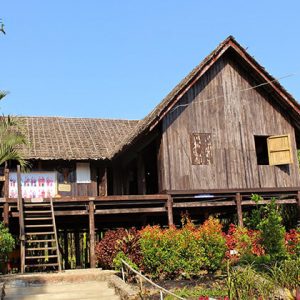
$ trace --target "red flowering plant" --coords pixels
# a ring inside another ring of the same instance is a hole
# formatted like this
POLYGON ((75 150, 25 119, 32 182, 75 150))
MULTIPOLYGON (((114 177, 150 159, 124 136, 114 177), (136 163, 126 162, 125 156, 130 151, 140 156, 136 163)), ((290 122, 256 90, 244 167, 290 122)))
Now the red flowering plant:
POLYGON ((299 230, 293 229, 289 230, 291 231, 286 232, 285 237, 285 245, 289 254, 293 256, 297 256, 300 257, 300 234, 299 230))
POLYGON ((135 264, 140 265, 142 259, 141 252, 139 244, 140 235, 136 228, 133 227, 129 229, 119 228, 115 230, 108 230, 105 234, 102 240, 97 244, 95 249, 98 262, 98 265, 103 268, 110 269, 114 268, 114 260, 118 254, 118 253, 122 252, 124 254, 122 258, 124 259, 126 257, 135 264))
POLYGON ((261 244, 261 236, 259 231, 255 230, 250 230, 244 227, 239 227, 231 223, 229 229, 225 236, 227 249, 226 254, 226 258, 227 258, 233 261, 238 261, 242 257, 246 255, 261 256, 265 254, 265 252, 261 244))

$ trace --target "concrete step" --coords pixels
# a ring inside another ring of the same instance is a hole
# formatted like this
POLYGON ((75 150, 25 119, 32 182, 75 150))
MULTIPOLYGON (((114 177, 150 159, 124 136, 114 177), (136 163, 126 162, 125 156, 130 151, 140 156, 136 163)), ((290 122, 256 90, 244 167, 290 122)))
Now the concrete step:
POLYGON ((86 296, 78 295, 80 296, 70 294, 67 298, 57 297, 54 298, 52 294, 45 294, 47 295, 42 295, 42 297, 40 298, 35 295, 33 296, 22 296, 4 297, 4 300, 42 300, 40 299, 47 300, 53 300, 51 299, 59 300, 57 299, 66 300, 121 300, 121 298, 119 296, 115 295, 111 296, 113 295, 105 296, 100 294, 98 295, 90 296, 86 296))
POLYGON ((90 289, 99 289, 101 290, 109 288, 107 282, 103 281, 85 281, 87 282, 69 283, 61 283, 33 284, 26 286, 17 286, 13 284, 6 284, 5 286, 5 290, 7 294, 11 291, 16 290, 18 290, 18 293, 21 294, 25 293, 28 294, 51 293, 56 293, 70 289, 68 290, 76 291, 89 288, 90 289))
POLYGON ((20 300, 71 300, 98 299, 109 300, 107 299, 116 300, 120 300, 120 297, 115 295, 114 289, 108 287, 107 282, 95 281, 91 281, 93 282, 67 283, 41 284, 37 285, 22 286, 18 286, 10 284, 5 287, 5 294, 4 300, 13 300, 11 299, 20 300))

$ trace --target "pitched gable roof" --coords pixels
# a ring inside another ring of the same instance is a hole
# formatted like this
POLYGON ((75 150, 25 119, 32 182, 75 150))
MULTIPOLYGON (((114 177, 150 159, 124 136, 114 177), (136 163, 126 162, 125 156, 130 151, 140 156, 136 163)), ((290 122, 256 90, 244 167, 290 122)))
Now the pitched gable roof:
POLYGON ((23 126, 25 135, 30 144, 21 147, 21 152, 25 159, 35 159, 50 160, 54 159, 71 160, 105 159, 109 157, 112 150, 118 145, 124 136, 128 136, 131 131, 137 125, 138 121, 102 119, 82 118, 47 117, 17 117, 23 126))
POLYGON ((187 91, 190 87, 194 85, 205 72, 229 49, 233 50, 239 57, 242 63, 246 65, 253 72, 260 83, 268 83, 268 88, 271 88, 280 99, 280 104, 285 108, 289 110, 289 113, 300 134, 300 105, 281 85, 277 80, 273 77, 252 57, 245 50, 232 36, 229 36, 210 54, 197 66, 164 98, 161 103, 156 106, 153 111, 140 121, 137 127, 133 130, 129 136, 125 137, 121 143, 115 148, 111 154, 111 158, 117 155, 124 149, 135 142, 141 135, 152 130, 159 122, 176 104, 187 91))

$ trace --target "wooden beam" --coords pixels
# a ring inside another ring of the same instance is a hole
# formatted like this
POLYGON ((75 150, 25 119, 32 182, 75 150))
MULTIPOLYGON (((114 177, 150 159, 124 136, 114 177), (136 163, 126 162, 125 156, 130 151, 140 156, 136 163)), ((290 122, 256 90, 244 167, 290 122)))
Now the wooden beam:
MULTIPOLYGON (((243 200, 241 204, 244 206, 245 205, 257 205, 257 204, 259 205, 266 204, 270 203, 270 200, 260 200, 259 203, 254 202, 256 201, 248 200, 243 200)), ((275 200, 276 204, 297 204, 297 200, 295 199, 285 199, 281 200, 275 200)))
POLYGON ((9 227, 9 205, 8 203, 4 203, 3 208, 3 222, 4 226, 9 227))
POLYGON ((108 190, 107 192, 108 187, 107 178, 107 167, 102 166, 101 168, 99 167, 98 166, 99 177, 98 188, 99 192, 99 196, 107 196, 108 194, 108 190))
POLYGON ((98 210, 98 208, 95 212, 95 214, 99 215, 108 214, 122 214, 141 213, 149 213, 164 212, 164 214, 166 210, 165 207, 157 207, 155 208, 132 208, 114 209, 104 209, 98 210))
POLYGON ((174 202, 173 205, 174 208, 185 208, 192 207, 190 208, 197 207, 209 207, 228 206, 235 206, 235 202, 233 201, 222 201, 214 202, 200 201, 198 202, 182 202, 178 203, 174 202))
MULTIPOLYGON (((103 215, 108 214, 115 214, 146 213, 165 212, 168 205, 166 202, 166 207, 137 207, 144 203, 135 203, 133 202, 129 204, 127 202, 126 205, 130 205, 130 207, 124 208, 121 207, 117 209, 111 208, 102 209, 97 206, 98 208, 95 212, 95 214, 103 215)), ((185 208, 208 207, 217 207, 236 206, 236 202, 234 200, 214 201, 192 201, 178 202, 173 199, 172 207, 176 209, 177 208, 185 208)), ((89 214, 87 209, 74 209, 77 207, 82 208, 82 202, 78 206, 74 203, 70 203, 70 207, 66 202, 60 211, 60 207, 55 207, 55 211, 54 213, 56 217, 67 216, 84 216, 89 214)), ((276 200, 277 204, 298 204, 296 197, 293 200, 292 198, 288 199, 276 200)), ((256 201, 248 200, 244 200, 240 202, 242 206, 248 206, 257 205, 256 201)), ((19 212, 11 211, 10 216, 14 218, 20 216, 19 212)), ((269 200, 261 200, 258 204, 260 205, 267 204, 271 201, 269 200)), ((117 205, 126 204, 122 202, 117 205)), ((97 203, 95 200, 94 202, 95 206, 97 203)), ((147 202, 148 205, 152 203, 147 202)), ((155 202, 151 204, 158 204, 155 202)), ((103 202, 100 203, 103 204, 103 202)))
MULTIPOLYGON (((157 201, 163 201, 161 200, 167 201, 169 195, 165 194, 155 194, 151 195, 147 194, 148 195, 125 195, 103 196, 97 196, 93 197, 85 196, 65 196, 58 198, 53 198, 53 204, 58 203, 63 204, 61 203, 79 202, 100 201, 104 203, 104 202, 108 202, 127 201, 142 201, 146 200, 157 201)), ((0 199, 0 203, 8 202, 11 203, 17 203, 17 199, 15 198, 8 198, 6 201, 4 198, 0 199)), ((24 201, 26 203, 31 203, 31 199, 29 198, 25 198, 24 201)), ((50 202, 50 198, 44 198, 43 202, 50 202)))
POLYGON ((5 169, 4 172, 4 176, 5 180, 4 185, 4 197, 5 199, 9 198, 9 169, 5 169))
POLYGON ((242 207, 241 203, 242 197, 240 193, 236 193, 236 202, 237 210, 238 222, 238 226, 243 227, 243 222, 242 207))
POLYGON ((283 188, 270 188, 238 189, 206 189, 196 190, 164 190, 163 193, 170 194, 173 196, 188 195, 209 194, 235 194, 239 192, 242 194, 247 193, 251 195, 253 193, 260 193, 264 192, 269 193, 297 193, 300 189, 300 187, 285 187, 283 188))
POLYGON ((54 214, 56 215, 54 216, 73 216, 88 215, 88 211, 86 210, 65 210, 59 211, 55 210, 54 214))
POLYGON ((173 214, 173 200, 171 196, 168 197, 167 205, 168 219, 168 223, 169 227, 173 225, 174 225, 173 214))
POLYGON ((17 165, 17 177, 18 197, 18 205, 19 215, 20 235, 20 254, 21 264, 20 269, 21 273, 24 273, 25 271, 25 236, 24 223, 23 204, 22 197, 21 180, 21 176, 20 165, 17 165))
POLYGON ((7 200, 9 197, 9 169, 5 169, 4 172, 4 176, 5 180, 4 185, 4 198, 5 202, 3 206, 3 222, 6 227, 9 227, 9 203, 8 205, 7 200))
POLYGON ((96 266, 95 247, 95 223, 94 214, 95 210, 94 203, 95 202, 91 201, 89 203, 89 228, 90 246, 90 266, 91 268, 95 268, 96 266))
MULTIPOLYGON (((212 201, 186 202, 182 202, 178 203, 174 202, 173 205, 174 208, 181 208, 206 207, 210 207, 231 206, 236 206, 236 202, 234 201, 229 200, 227 201, 212 201)), ((286 199, 282 200, 276 200, 277 205, 278 204, 296 204, 298 200, 294 199, 286 199)), ((243 200, 241 203, 242 206, 251 205, 257 205, 256 201, 248 200, 243 200)), ((260 200, 258 204, 266 204, 270 203, 270 200, 260 200)))

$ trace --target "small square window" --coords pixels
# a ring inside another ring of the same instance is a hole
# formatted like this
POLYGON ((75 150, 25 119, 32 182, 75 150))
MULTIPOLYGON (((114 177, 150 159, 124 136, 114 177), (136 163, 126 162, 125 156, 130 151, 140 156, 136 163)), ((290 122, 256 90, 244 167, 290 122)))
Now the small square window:
POLYGON ((90 166, 90 164, 88 163, 76 163, 76 179, 77 183, 91 183, 90 166))

